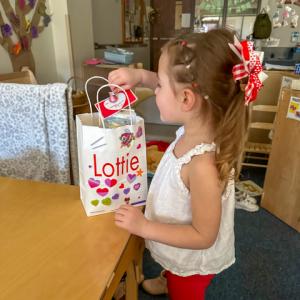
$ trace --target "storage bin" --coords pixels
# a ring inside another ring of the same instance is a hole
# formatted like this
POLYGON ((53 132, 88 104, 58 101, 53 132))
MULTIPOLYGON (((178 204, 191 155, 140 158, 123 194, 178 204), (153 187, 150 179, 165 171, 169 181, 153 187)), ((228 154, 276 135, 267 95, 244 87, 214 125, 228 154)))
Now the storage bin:
POLYGON ((132 63, 134 54, 133 52, 129 52, 125 51, 124 52, 120 52, 104 51, 104 57, 106 60, 115 62, 123 64, 128 64, 132 63))

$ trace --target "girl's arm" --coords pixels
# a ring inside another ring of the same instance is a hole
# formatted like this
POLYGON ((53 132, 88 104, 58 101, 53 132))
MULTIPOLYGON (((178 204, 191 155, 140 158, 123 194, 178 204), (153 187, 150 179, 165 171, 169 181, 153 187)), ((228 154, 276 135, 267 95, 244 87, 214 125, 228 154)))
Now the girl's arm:
POLYGON ((120 68, 118 69, 113 71, 109 73, 108 79, 110 83, 116 84, 120 86, 124 89, 129 89, 139 85, 153 89, 154 91, 158 83, 157 73, 142 69, 126 68, 120 68))
POLYGON ((218 234, 219 230, 221 214, 221 196, 223 188, 219 182, 217 171, 211 160, 204 157, 204 155, 194 158, 189 166, 189 175, 188 184, 190 188, 192 209, 192 224, 186 225, 168 224, 150 221, 145 218, 140 209, 129 205, 123 206, 116 212, 115 217, 116 224, 132 233, 140 236, 146 239, 152 240, 177 247, 189 249, 205 249, 211 247, 214 243, 218 234))

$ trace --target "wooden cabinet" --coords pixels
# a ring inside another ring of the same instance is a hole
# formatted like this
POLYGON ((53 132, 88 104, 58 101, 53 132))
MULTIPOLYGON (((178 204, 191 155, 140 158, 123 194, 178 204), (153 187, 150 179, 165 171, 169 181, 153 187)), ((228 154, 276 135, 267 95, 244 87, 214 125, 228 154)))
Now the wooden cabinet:
POLYGON ((287 114, 291 96, 300 97, 300 91, 284 88, 281 93, 274 128, 274 133, 272 147, 265 179, 264 188, 261 205, 266 209, 283 221, 300 232, 300 121, 287 118, 287 114))

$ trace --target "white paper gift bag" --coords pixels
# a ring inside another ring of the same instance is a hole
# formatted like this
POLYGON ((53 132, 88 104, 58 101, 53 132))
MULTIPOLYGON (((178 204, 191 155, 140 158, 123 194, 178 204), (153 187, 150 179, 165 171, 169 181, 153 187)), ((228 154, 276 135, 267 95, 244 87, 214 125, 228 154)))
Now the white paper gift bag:
POLYGON ((117 209, 120 205, 127 203, 133 205, 145 205, 147 194, 147 175, 146 148, 144 126, 144 120, 138 116, 131 110, 123 110, 103 120, 101 113, 85 114, 76 115, 76 122, 79 166, 80 188, 80 196, 87 215, 90 216, 113 211, 117 209))

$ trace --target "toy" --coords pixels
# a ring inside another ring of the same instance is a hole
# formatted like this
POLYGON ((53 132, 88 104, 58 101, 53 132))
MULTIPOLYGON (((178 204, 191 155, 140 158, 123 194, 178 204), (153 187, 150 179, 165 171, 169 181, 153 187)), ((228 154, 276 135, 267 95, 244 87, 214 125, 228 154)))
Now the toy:
POLYGON ((154 173, 156 170, 160 161, 169 145, 169 143, 162 141, 151 141, 147 143, 147 167, 149 172, 154 173))

